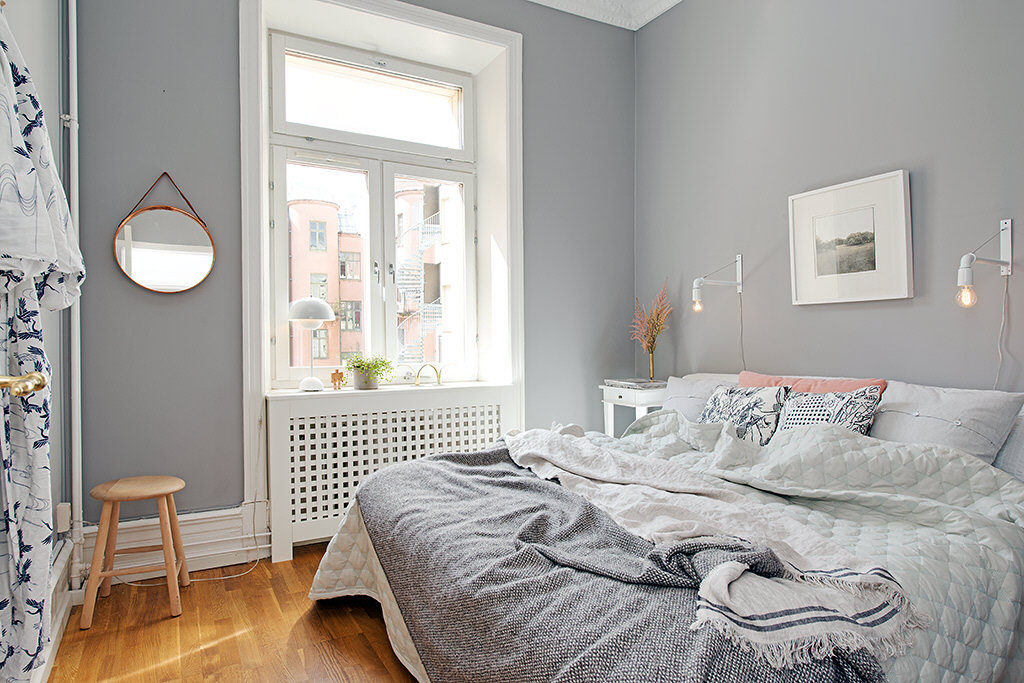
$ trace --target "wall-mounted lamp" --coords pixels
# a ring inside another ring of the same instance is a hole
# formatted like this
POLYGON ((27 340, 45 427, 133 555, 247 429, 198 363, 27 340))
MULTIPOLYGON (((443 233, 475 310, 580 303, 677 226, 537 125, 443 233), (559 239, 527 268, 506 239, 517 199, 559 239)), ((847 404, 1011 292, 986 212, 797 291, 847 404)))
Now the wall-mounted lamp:
MULTIPOLYGON (((742 294, 742 254, 737 254, 735 259, 736 281, 729 281, 709 279, 705 276, 695 278, 693 282, 692 297, 692 309, 695 313, 699 313, 703 310, 702 297, 702 288, 707 285, 736 287, 737 293, 742 294)), ((717 270, 721 270, 732 264, 728 264, 717 270)), ((712 274, 719 271, 713 271, 712 274)))
POLYGON ((974 289, 974 263, 985 263, 999 266, 1002 276, 1008 276, 1012 274, 1012 219, 1003 219, 1000 223, 1000 229, 996 236, 1000 237, 1000 259, 993 259, 978 257, 973 251, 966 254, 961 258, 957 280, 958 290, 956 296, 956 304, 963 308, 970 308, 978 302, 978 296, 974 289))
POLYGON ((742 369, 746 370, 745 354, 743 340, 743 306, 742 301, 743 281, 742 254, 737 254, 734 261, 736 278, 734 281, 717 280, 707 277, 730 267, 732 263, 726 264, 721 267, 702 276, 694 279, 692 293, 692 310, 696 313, 703 311, 702 294, 703 287, 707 285, 714 286, 720 286, 735 287, 738 296, 739 318, 738 346, 742 369))

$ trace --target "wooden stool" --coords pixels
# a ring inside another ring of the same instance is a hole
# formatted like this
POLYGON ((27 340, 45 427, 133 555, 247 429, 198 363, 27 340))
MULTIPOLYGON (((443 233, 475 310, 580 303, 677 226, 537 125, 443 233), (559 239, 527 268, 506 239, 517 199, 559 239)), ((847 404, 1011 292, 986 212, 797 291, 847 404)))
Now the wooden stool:
POLYGON ((182 614, 178 582, 187 587, 190 581, 173 498, 173 494, 185 488, 185 482, 181 478, 170 476, 139 476, 119 479, 98 485, 89 494, 103 504, 80 622, 81 629, 87 629, 91 626, 97 594, 107 597, 110 593, 111 577, 149 572, 164 569, 166 573, 171 617, 182 614), (120 503, 157 498, 162 544, 116 550, 116 543, 120 503), (117 554, 148 552, 163 550, 164 563, 113 570, 113 558, 117 554))

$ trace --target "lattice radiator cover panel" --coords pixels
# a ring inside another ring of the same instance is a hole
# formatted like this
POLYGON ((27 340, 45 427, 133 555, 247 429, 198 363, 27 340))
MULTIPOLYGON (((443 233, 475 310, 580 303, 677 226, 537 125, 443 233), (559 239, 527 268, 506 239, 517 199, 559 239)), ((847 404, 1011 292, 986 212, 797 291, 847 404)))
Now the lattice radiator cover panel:
POLYGON ((489 404, 290 417, 288 427, 291 520, 294 526, 294 540, 307 540, 321 534, 303 535, 301 528, 304 523, 318 523, 317 528, 322 528, 322 521, 341 517, 356 488, 362 479, 385 466, 438 453, 469 452, 481 450, 494 443, 501 435, 501 405, 489 404))

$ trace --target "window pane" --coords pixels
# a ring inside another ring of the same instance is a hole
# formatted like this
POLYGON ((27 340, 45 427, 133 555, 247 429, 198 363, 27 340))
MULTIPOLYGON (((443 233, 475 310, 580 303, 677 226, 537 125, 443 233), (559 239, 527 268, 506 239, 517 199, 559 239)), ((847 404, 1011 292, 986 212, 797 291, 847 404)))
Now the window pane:
POLYGON ((341 252, 339 255, 339 275, 341 279, 357 280, 361 279, 361 254, 358 252, 341 252))
POLYGON ((326 221, 312 220, 309 221, 310 237, 310 242, 309 247, 311 251, 326 251, 326 221))
POLYGON ((465 201, 462 183, 395 176, 396 262, 397 326, 398 360, 404 362, 458 363, 465 360, 466 306, 465 201))
POLYGON ((459 87, 401 76, 300 54, 285 53, 285 117, 288 122, 456 149, 462 149, 462 91, 459 87))
MULTIPOLYGON (((313 360, 317 366, 340 366, 343 358, 366 350, 366 338, 361 323, 361 315, 368 292, 364 287, 363 264, 369 263, 369 193, 367 172, 289 161, 286 170, 288 217, 289 221, 289 300, 312 296, 324 299, 334 308, 336 320, 327 323, 313 334, 313 360)), ((311 352, 309 332, 296 325, 291 325, 289 358, 292 367, 308 367, 311 352)))
POLYGON ((327 275, 322 273, 312 273, 310 276, 310 294, 309 296, 322 299, 326 301, 328 296, 327 279, 327 275))
POLYGON ((325 329, 312 330, 313 340, 313 359, 324 359, 328 358, 328 346, 329 332, 325 329))

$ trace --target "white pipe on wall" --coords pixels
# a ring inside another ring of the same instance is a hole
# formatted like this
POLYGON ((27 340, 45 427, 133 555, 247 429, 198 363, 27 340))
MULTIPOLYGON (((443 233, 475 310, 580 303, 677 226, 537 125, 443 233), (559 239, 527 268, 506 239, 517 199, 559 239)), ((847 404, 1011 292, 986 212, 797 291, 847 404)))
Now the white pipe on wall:
MULTIPOLYGON (((79 589, 84 571, 83 552, 84 545, 83 526, 83 469, 82 465, 81 322, 80 304, 78 300, 71 306, 69 399, 70 405, 71 476, 72 516, 72 536, 73 546, 71 573, 72 589, 79 589)), ((79 221, 79 139, 78 122, 78 65, 77 42, 77 0, 67 0, 68 70, 68 111, 62 118, 69 131, 68 200, 74 229, 80 234, 81 228, 79 221)))

